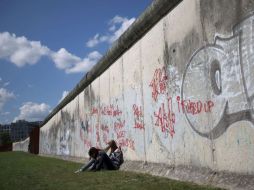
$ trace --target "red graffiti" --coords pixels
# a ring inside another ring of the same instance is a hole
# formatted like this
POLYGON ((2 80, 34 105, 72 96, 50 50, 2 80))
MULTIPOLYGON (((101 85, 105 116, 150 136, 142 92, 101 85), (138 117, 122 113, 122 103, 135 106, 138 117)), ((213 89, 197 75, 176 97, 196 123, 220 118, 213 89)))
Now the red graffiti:
POLYGON ((135 121, 134 128, 144 130, 145 128, 143 123, 139 123, 138 121, 135 121))
POLYGON ((106 125, 101 124, 101 129, 103 132, 103 142, 106 144, 108 141, 109 127, 106 125))
POLYGON ((91 141, 85 139, 84 142, 84 144, 85 146, 90 148, 92 145, 91 141))
POLYGON ((155 70, 153 78, 149 85, 152 89, 152 98, 155 100, 153 101, 157 101, 157 98, 159 94, 165 94, 166 92, 168 78, 165 67, 161 68, 163 69, 157 69, 155 70))
POLYGON ((109 127, 106 125, 101 124, 101 127, 102 131, 103 131, 107 133, 109 133, 109 127))
POLYGON ((117 139, 122 138, 124 138, 126 133, 126 131, 117 131, 116 134, 117 135, 117 139))
POLYGON ((154 113, 155 118, 156 116, 156 121, 155 125, 160 127, 162 132, 167 134, 167 133, 171 134, 172 139, 175 133, 174 127, 175 123, 175 115, 173 111, 172 110, 172 98, 168 98, 167 103, 167 108, 163 102, 157 113, 154 113))
POLYGON ((104 132, 103 135, 103 141, 106 145, 109 141, 108 138, 108 134, 104 132))
POLYGON ((118 106, 114 107, 114 105, 109 105, 111 106, 106 106, 101 109, 101 111, 102 115, 106 115, 116 117, 116 116, 120 116, 122 113, 123 112, 119 110, 118 106))
POLYGON ((91 111, 91 115, 95 115, 99 113, 98 109, 93 107, 91 111))
POLYGON ((202 112, 206 112, 204 113, 211 112, 213 107, 214 107, 214 102, 210 100, 204 102, 200 101, 196 101, 186 100, 181 100, 180 96, 178 96, 177 99, 178 107, 178 111, 181 112, 185 112, 193 115, 200 114, 202 112))
POLYGON ((80 129, 80 138, 83 142, 86 147, 91 147, 91 141, 90 141, 86 139, 84 139, 83 131, 84 130, 80 129))
POLYGON ((119 146, 123 147, 127 147, 133 150, 135 150, 135 144, 133 140, 126 138, 127 139, 122 139, 118 140, 118 142, 119 146))
POLYGON ((99 131, 100 125, 97 123, 95 127, 96 127, 96 141, 99 142, 100 142, 100 135, 99 131))
POLYGON ((137 129, 144 129, 143 116, 142 110, 141 106, 137 106, 135 103, 133 106, 134 122, 134 128, 137 129))
POLYGON ((135 103, 133 106, 133 112, 135 117, 139 118, 143 116, 141 106, 137 106, 135 103))
POLYGON ((115 122, 114 123, 114 130, 117 136, 117 139, 122 138, 124 138, 126 133, 127 132, 123 130, 123 129, 125 125, 125 120, 123 121, 119 120, 115 122))
POLYGON ((117 131, 123 128, 124 128, 125 124, 125 120, 123 121, 119 120, 115 122, 114 123, 114 130, 117 131))
POLYGON ((98 115, 99 113, 106 116, 110 116, 114 117, 119 116, 123 113, 121 112, 123 111, 119 110, 118 106, 115 107, 115 106, 111 104, 112 105, 96 108, 97 107, 93 107, 91 110, 91 115, 98 115))

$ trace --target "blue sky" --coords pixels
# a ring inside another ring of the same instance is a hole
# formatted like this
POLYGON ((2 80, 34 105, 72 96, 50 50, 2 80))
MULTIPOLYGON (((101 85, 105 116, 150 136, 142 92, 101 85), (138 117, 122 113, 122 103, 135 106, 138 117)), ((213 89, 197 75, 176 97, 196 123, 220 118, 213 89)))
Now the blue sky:
POLYGON ((25 119, 30 121, 39 120, 43 120, 48 114, 59 102, 64 95, 68 94, 90 68, 95 64, 111 45, 150 4, 153 0, 108 0, 106 1, 100 0, 9 0, 0 0, 0 124, 9 123, 19 119, 25 119))

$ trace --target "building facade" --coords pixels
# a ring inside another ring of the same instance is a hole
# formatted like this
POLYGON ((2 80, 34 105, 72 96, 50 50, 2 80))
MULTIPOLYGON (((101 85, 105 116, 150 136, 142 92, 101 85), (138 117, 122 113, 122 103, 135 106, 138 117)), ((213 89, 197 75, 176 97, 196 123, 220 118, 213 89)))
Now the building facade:
POLYGON ((39 127, 40 123, 40 121, 33 122, 29 122, 24 120, 19 120, 14 123, 4 125, 0 125, 0 133, 4 132, 8 132, 10 135, 12 142, 16 142, 25 140, 29 135, 33 128, 39 127))

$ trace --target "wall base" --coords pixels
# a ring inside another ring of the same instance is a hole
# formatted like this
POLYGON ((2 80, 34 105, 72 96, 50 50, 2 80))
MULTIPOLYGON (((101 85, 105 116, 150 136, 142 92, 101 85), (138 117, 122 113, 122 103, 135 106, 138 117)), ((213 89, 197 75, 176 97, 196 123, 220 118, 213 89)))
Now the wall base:
MULTIPOLYGON (((121 170, 125 171, 129 171, 149 174, 168 178, 176 180, 192 182, 202 185, 209 185, 217 187, 224 188, 232 190, 254 190, 254 175, 250 175, 240 174, 225 172, 217 172, 212 170, 208 168, 204 168, 181 166, 173 167, 169 165, 156 163, 149 163, 138 161, 126 161, 126 159, 124 163, 121 167, 121 170)), ((88 158, 73 157, 69 156, 51 155, 41 155, 39 156, 51 157, 71 161, 80 163, 84 163, 88 161, 88 158)))

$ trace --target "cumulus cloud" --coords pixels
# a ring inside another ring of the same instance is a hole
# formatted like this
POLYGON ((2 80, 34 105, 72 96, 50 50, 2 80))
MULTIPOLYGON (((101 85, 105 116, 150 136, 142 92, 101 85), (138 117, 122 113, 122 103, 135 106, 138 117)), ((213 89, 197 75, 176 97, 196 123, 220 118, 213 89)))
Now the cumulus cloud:
POLYGON ((65 70, 66 73, 75 73, 86 72, 90 70, 92 66, 94 66, 102 56, 98 51, 94 51, 90 53, 83 59, 71 54, 63 48, 57 52, 52 54, 52 58, 53 60, 56 64, 57 68, 64 70, 65 70))
POLYGON ((15 98, 15 96, 11 91, 10 93, 7 89, 3 88, 0 88, 0 110, 1 112, 3 108, 6 103, 10 100, 14 98, 15 98))
POLYGON ((110 29, 113 33, 114 34, 110 37, 110 41, 109 42, 111 43, 118 39, 129 27, 135 20, 135 18, 127 19, 129 18, 124 18, 119 16, 115 16, 109 23, 110 23, 110 29), (118 28, 117 30, 117 26, 119 26, 118 28))
POLYGON ((35 121, 40 121, 44 120, 44 119, 50 112, 50 106, 44 103, 39 104, 37 103, 30 102, 26 102, 19 108, 20 112, 19 116, 15 117, 14 121, 20 120, 35 121))
POLYGON ((41 57, 48 54, 50 50, 46 47, 41 45, 42 44, 38 41, 31 41, 27 40, 27 38, 23 36, 21 37, 16 37, 16 35, 15 34, 11 34, 7 32, 2 32, 4 33, 0 33, 0 58, 3 58, 15 64, 16 66, 21 67, 27 64, 28 64, 32 65, 37 63, 41 57))
POLYGON ((76 63, 81 61, 82 60, 78 57, 74 55, 73 55, 66 50, 67 49, 61 48, 58 52, 52 53, 51 56, 56 65, 57 68, 67 70, 65 69, 69 69, 75 65, 76 63))
POLYGON ((89 53, 86 57, 82 58, 68 52, 65 48, 61 48, 57 51, 51 51, 48 47, 44 46, 38 41, 29 41, 26 37, 22 36, 23 37, 18 37, 14 34, 10 34, 9 32, 0 33, 0 59, 4 59, 14 64, 19 67, 22 67, 26 65, 33 65, 37 63, 44 56, 50 58, 55 64, 56 68, 63 70, 67 73, 83 73, 88 71, 98 60, 102 56, 98 51, 89 53), (95 55, 96 53, 96 57, 92 56, 90 55, 95 55))
POLYGON ((97 33, 94 37, 90 38, 86 43, 86 46, 91 48, 101 43, 106 42, 110 44, 112 43, 120 37, 129 27, 135 20, 135 18, 127 19, 129 18, 118 16, 118 15, 116 16, 110 20, 108 24, 109 26, 108 31, 109 29, 109 34, 105 35, 101 35, 97 33))
POLYGON ((100 44, 99 34, 96 34, 93 38, 89 39, 90 40, 86 43, 87 47, 95 47, 99 42, 100 44))
MULTIPOLYGON (((55 64, 56 68, 63 70, 67 73, 84 73, 90 71, 91 67, 95 65, 102 55, 97 51, 92 52, 88 53, 86 57, 81 58, 69 52, 65 48, 61 48, 57 51, 53 51, 46 46, 42 45, 40 41, 34 41, 28 40, 25 36, 18 37, 14 34, 10 34, 9 32, 0 33, 0 59, 4 59, 14 64, 19 67, 22 67, 26 65, 33 65, 39 62, 39 61, 43 56, 51 59, 55 64)), ((108 30, 109 32, 108 34, 104 35, 97 34, 93 37, 86 43, 87 47, 94 47, 100 43, 106 42, 110 44, 119 38, 135 20, 135 18, 128 19, 127 17, 116 16, 110 20, 108 24, 109 26, 108 30)), ((8 86, 7 82, 5 86, 8 86)))
POLYGON ((63 91, 62 96, 58 103, 60 103, 69 93, 69 91, 63 91))
POLYGON ((87 71, 91 69, 98 61, 102 56, 98 51, 94 51, 90 53, 89 53, 86 58, 85 58, 82 60, 78 62, 74 65, 71 67, 67 69, 66 70, 67 73, 75 73, 87 71))

